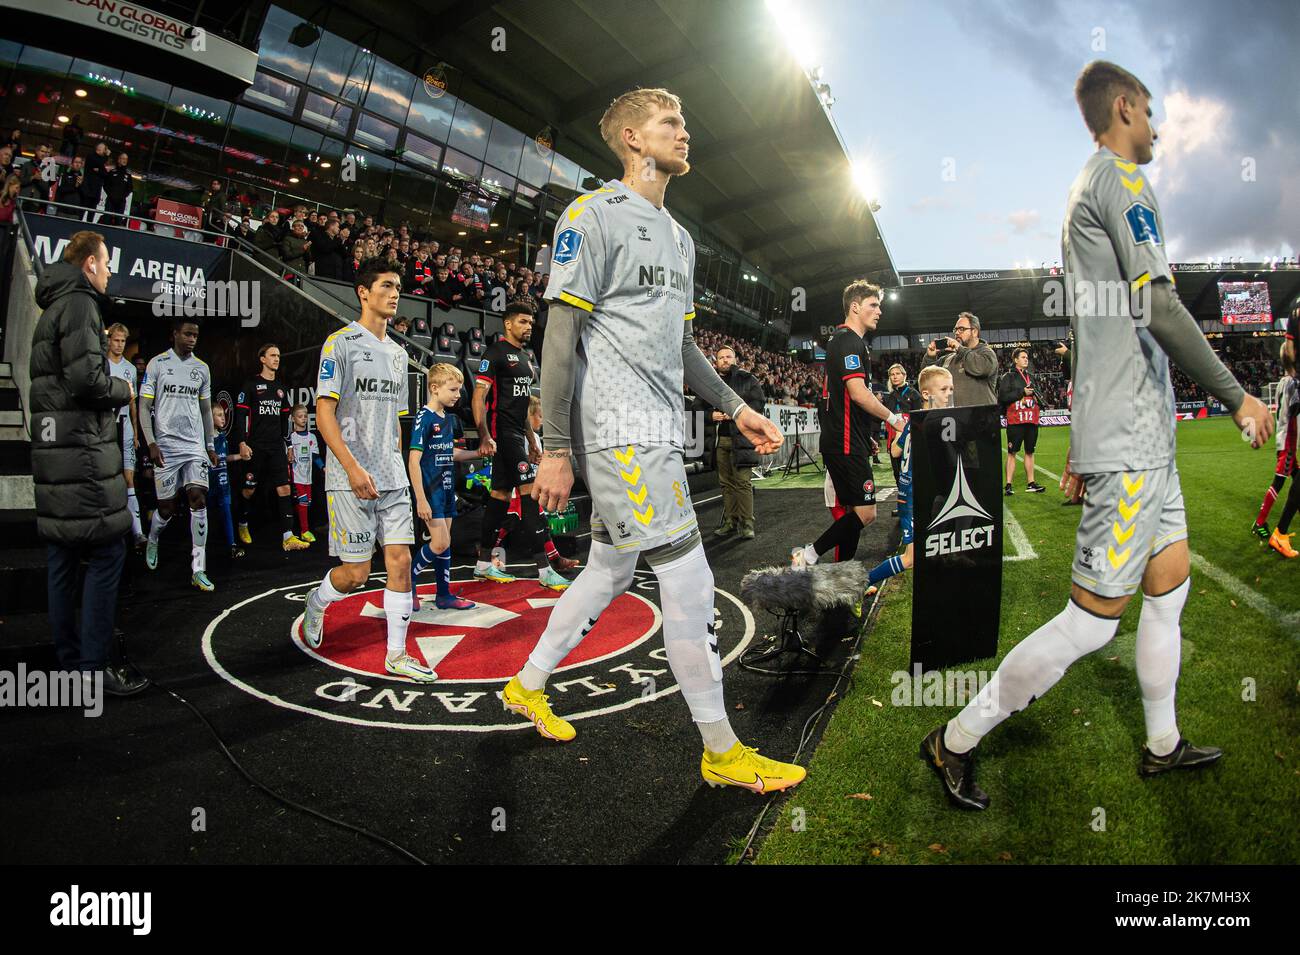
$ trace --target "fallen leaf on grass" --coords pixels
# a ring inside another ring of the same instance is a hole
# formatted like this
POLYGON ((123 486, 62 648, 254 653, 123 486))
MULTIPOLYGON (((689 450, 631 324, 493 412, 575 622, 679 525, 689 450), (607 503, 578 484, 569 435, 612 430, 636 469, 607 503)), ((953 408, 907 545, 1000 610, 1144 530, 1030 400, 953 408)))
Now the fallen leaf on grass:
POLYGON ((1235 600, 1230 599, 1230 603, 1232 607, 1236 608, 1237 604, 1235 600))
POLYGON ((935 843, 928 846, 929 850, 937 854, 947 854, 948 850, 943 844, 935 843))
POLYGON ((879 708, 883 708, 884 704, 874 698, 871 699, 872 704, 879 708))
POLYGON ((1081 711, 1082 710, 1078 708, 1074 708, 1072 711, 1072 715, 1080 715, 1081 711))
POLYGON ((734 707, 735 710, 744 710, 745 708, 744 703, 737 703, 734 707))
POLYGON ((850 794, 845 797, 851 799, 866 800, 868 801, 873 799, 871 794, 864 792, 850 794))
POLYGON ((1013 857, 1011 852, 1007 851, 1003 851, 998 854, 998 859, 1001 861, 1011 861, 1013 857))
POLYGON ((1274 756, 1281 761, 1285 761, 1285 754, 1280 751, 1275 750, 1274 756))

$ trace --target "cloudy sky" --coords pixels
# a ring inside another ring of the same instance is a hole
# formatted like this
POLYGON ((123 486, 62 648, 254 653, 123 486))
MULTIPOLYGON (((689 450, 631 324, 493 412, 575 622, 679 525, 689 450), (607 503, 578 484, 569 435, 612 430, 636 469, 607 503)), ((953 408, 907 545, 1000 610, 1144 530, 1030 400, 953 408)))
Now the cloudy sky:
POLYGON ((853 156, 869 167, 882 207, 879 218, 898 269, 1008 268, 1017 262, 1055 262, 1068 187, 1094 148, 1071 94, 1078 70, 1091 59, 1109 59, 1132 71, 1151 89, 1158 140, 1149 174, 1160 202, 1172 261, 1198 261, 1209 257, 1294 255, 1300 247, 1300 3, 1295 0, 1139 0, 1135 2, 1036 0, 918 0, 904 4, 874 0, 811 0, 798 6, 802 40, 836 97, 832 111, 853 156))

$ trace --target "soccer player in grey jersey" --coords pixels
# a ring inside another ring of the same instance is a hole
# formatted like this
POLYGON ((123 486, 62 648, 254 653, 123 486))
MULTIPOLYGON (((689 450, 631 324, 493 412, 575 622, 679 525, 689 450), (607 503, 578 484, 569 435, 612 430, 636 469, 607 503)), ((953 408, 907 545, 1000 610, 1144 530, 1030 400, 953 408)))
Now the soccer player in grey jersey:
POLYGON ((548 677, 594 625, 604 608, 631 585, 639 554, 643 553, 658 578, 667 658, 705 743, 701 774, 711 786, 733 785, 759 792, 788 788, 805 778, 804 768, 771 760, 739 742, 729 723, 723 700, 721 662, 713 626, 714 581, 700 539, 683 464, 684 423, 683 382, 713 407, 726 410, 760 453, 773 453, 782 442, 780 430, 728 389, 695 344, 692 333, 694 247, 690 236, 663 207, 668 180, 689 171, 687 135, 678 97, 664 90, 640 89, 616 98, 600 122, 603 139, 623 164, 624 177, 573 201, 557 222, 547 298, 551 301, 542 387, 545 450, 532 492, 544 509, 563 510, 574 481, 569 455, 575 455, 593 501, 592 542, 587 566, 559 600, 529 661, 502 691, 503 706, 532 720, 542 736, 567 742, 576 735, 572 725, 552 712, 543 690, 548 677))
POLYGON ((437 674, 407 653, 406 640, 412 606, 409 546, 414 542, 408 478, 402 455, 400 417, 407 414, 406 353, 385 331, 400 301, 401 272, 382 259, 373 258, 361 264, 355 281, 362 317, 329 337, 322 346, 316 401, 317 427, 328 448, 325 485, 330 525, 330 554, 342 560, 308 596, 303 619, 303 638, 309 647, 320 647, 327 605, 366 585, 375 544, 382 544, 387 578, 383 601, 387 627, 386 672, 422 683, 435 682, 437 674))
POLYGON ((207 365, 193 354, 200 328, 194 319, 177 319, 173 325, 173 348, 149 361, 140 395, 139 418, 149 454, 155 466, 155 482, 158 504, 152 519, 146 547, 146 565, 150 570, 157 569, 159 536, 174 515, 177 490, 183 486, 190 512, 192 586, 209 593, 215 588, 206 574, 206 546, 208 530, 206 499, 209 482, 208 468, 217 464, 211 404, 211 374, 207 365))
POLYGON ((949 723, 934 730, 921 744, 921 756, 935 769, 950 800, 962 809, 986 809, 990 799, 973 783, 974 749, 988 732, 1051 688, 1075 660, 1106 645, 1114 636, 1127 603, 1140 586, 1143 594, 1135 654, 1147 733, 1138 769, 1144 778, 1173 769, 1208 765, 1223 755, 1217 748, 1193 746, 1179 735, 1173 702, 1180 661, 1180 615, 1189 590, 1190 561, 1184 507, 1175 460, 1174 399, 1169 373, 1170 359, 1224 404, 1255 449, 1266 443, 1274 426, 1265 406, 1241 388, 1210 348, 1199 326, 1178 300, 1167 260, 1159 207, 1141 168, 1150 162, 1156 136, 1150 122, 1150 93, 1136 77, 1112 63, 1097 61, 1084 67, 1074 92, 1085 121, 1099 146, 1071 187, 1062 238, 1065 283, 1075 340, 1071 442, 1061 486, 1073 500, 1087 492, 1076 540, 1071 597, 1064 610, 1014 647, 976 698, 949 723))

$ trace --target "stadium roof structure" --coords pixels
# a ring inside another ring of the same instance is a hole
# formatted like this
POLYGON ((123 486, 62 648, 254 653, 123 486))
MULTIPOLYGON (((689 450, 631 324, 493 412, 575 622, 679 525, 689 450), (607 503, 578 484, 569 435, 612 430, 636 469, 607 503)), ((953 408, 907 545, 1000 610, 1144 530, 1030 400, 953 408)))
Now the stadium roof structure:
MULTIPOLYGON (((634 87, 665 87, 681 97, 691 139, 691 173, 674 183, 668 195, 668 207, 718 235, 760 272, 815 295, 832 290, 837 300, 844 283, 859 276, 893 286, 898 276, 870 206, 853 184, 850 159, 837 130, 806 73, 789 52, 763 0, 580 0, 567 2, 412 0, 399 4, 377 0, 349 0, 346 10, 358 19, 353 39, 407 69, 419 63, 419 53, 385 48, 394 42, 373 29, 378 22, 425 53, 416 75, 439 62, 463 75, 459 96, 530 134, 551 126, 560 152, 605 178, 620 174, 596 127, 611 99, 634 87), (493 36, 499 36, 510 55, 489 53, 493 36)), ((282 6, 308 18, 320 6, 313 0, 276 0, 282 6)), ((330 12, 330 30, 340 29, 340 9, 330 12)))
MULTIPOLYGON (((1069 324, 1066 316, 1052 317, 1045 307, 1055 284, 1058 288, 1062 280, 1059 266, 1029 270, 1000 270, 919 272, 907 271, 900 274, 900 286, 885 296, 880 334, 926 335, 951 329, 958 312, 969 311, 979 316, 983 328, 1023 328, 1069 324)), ((1221 315, 1217 282, 1267 282, 1274 318, 1282 318, 1300 303, 1300 266, 1292 263, 1274 265, 1266 262, 1225 265, 1205 263, 1173 264, 1175 282, 1181 301, 1198 321, 1220 321, 1221 315)), ((1244 330, 1261 330, 1272 326, 1239 326, 1244 330)))

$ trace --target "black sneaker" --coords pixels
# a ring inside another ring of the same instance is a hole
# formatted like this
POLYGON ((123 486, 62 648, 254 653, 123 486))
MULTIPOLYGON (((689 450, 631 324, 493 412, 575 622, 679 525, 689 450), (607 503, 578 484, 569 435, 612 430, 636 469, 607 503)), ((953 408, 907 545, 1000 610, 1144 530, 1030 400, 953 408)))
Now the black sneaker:
POLYGON ((1196 768, 1210 764, 1223 757, 1223 751, 1214 747, 1196 747, 1181 738, 1174 750, 1168 756, 1155 756, 1144 745, 1138 773, 1145 778, 1178 768, 1196 768))
POLYGON ((1011 484, 1007 483, 1004 488, 1004 496, 1013 496, 1013 489, 1011 484))
POLYGON ((948 751, 942 742, 946 724, 942 724, 922 741, 919 752, 920 758, 933 768, 940 779, 950 802, 957 807, 969 810, 982 810, 988 808, 990 798, 974 783, 974 752, 961 755, 948 751))
POLYGON ((1266 524, 1253 524, 1251 533, 1255 536, 1262 542, 1267 543, 1270 536, 1270 531, 1266 524))
POLYGON ((1036 482, 1029 482, 1026 487, 1026 491, 1030 493, 1042 493, 1046 491, 1046 488, 1036 482))

